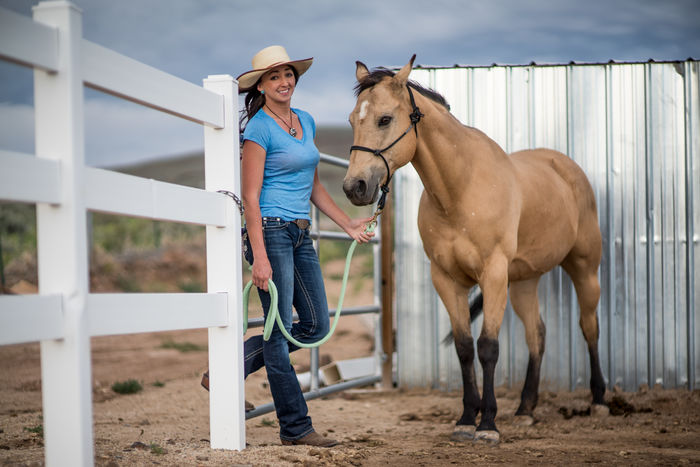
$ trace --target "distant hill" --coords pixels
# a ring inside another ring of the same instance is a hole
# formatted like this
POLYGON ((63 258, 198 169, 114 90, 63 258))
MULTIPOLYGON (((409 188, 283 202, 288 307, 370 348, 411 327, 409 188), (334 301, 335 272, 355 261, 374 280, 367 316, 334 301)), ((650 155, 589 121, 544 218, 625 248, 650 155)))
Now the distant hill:
MULTIPOLYGON (((137 164, 110 168, 111 170, 156 180, 199 188, 204 188, 204 157, 202 152, 195 152, 137 164)), ((352 143, 352 129, 341 127, 319 127, 317 131, 316 144, 320 152, 347 159, 349 154, 349 149, 352 143)), ((334 192, 338 189, 337 185, 345 169, 331 168, 322 163, 320 170, 322 179, 329 190, 334 192)))
POLYGON ((316 144, 320 152, 346 159, 349 159, 349 151, 353 141, 352 130, 350 127, 320 127, 317 129, 316 144))

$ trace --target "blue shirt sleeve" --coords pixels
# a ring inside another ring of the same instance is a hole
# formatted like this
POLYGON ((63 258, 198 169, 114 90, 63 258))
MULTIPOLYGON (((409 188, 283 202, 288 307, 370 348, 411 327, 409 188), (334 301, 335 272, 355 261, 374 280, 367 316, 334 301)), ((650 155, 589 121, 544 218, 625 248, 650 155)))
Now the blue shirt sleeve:
MULTIPOLYGON (((250 119, 245 128, 243 136, 244 140, 249 140, 255 142, 267 151, 270 141, 270 135, 269 128, 261 119, 255 118, 255 116, 250 119)), ((262 113, 262 110, 258 111, 262 113)))

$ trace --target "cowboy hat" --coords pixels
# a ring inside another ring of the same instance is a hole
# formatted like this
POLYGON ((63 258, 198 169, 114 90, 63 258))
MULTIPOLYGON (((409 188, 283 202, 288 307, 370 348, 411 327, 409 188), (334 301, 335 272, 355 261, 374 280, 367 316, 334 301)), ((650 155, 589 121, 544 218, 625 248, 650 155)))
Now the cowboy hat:
POLYGON ((252 70, 243 73, 237 77, 240 92, 247 91, 255 85, 261 76, 271 69, 281 65, 289 65, 295 68, 299 76, 306 72, 313 62, 313 58, 291 61, 284 47, 278 45, 274 45, 263 49, 256 54, 252 60, 252 70))

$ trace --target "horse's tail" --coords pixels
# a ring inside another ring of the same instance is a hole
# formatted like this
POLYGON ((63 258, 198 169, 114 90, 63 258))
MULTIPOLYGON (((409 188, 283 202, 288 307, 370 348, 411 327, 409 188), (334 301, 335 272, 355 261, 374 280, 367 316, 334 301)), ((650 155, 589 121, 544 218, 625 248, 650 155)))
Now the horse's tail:
MULTIPOLYGON (((470 298, 469 303, 470 319, 472 323, 482 312, 483 310, 483 294, 479 288, 478 291, 470 298)), ((451 345, 454 341, 454 337, 452 331, 451 331, 443 338, 442 343, 445 346, 451 345)))

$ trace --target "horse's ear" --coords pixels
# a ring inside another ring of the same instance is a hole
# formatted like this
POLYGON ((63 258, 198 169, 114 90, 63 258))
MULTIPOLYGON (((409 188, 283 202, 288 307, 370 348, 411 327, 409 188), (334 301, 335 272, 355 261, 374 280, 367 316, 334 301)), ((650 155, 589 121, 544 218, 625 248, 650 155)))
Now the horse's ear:
POLYGON ((359 61, 356 61, 356 77, 358 82, 362 81, 365 77, 369 75, 369 71, 366 65, 359 61))
POLYGON ((403 87, 407 83, 410 72, 411 72, 416 55, 414 54, 406 65, 402 67, 400 71, 396 73, 394 78, 397 83, 403 87))

